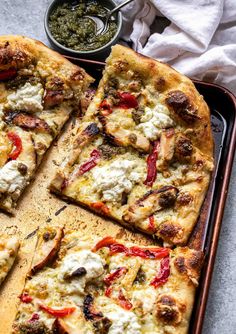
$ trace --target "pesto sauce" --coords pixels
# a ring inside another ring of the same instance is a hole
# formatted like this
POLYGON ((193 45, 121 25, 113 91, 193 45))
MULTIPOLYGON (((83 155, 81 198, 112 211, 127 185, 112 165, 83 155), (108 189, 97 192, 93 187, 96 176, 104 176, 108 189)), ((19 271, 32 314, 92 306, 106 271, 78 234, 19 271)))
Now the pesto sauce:
POLYGON ((105 15, 108 10, 102 6, 96 1, 83 1, 79 0, 77 3, 73 11, 71 3, 64 3, 56 8, 49 17, 49 28, 54 38, 61 44, 76 51, 84 51, 95 50, 107 44, 114 36, 117 30, 117 25, 114 20, 110 19, 108 23, 108 30, 103 34, 96 36, 96 23, 90 18, 86 17, 86 15, 105 15))

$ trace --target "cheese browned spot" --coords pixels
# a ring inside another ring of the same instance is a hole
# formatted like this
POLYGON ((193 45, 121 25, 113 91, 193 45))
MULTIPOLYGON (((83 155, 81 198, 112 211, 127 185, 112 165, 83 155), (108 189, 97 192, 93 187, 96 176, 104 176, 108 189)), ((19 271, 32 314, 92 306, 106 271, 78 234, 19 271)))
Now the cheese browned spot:
POLYGON ((188 205, 193 199, 192 195, 187 192, 179 192, 177 198, 177 205, 182 206, 188 205))
POLYGON ((167 83, 164 77, 161 77, 157 79, 155 83, 155 88, 158 90, 156 91, 162 92, 166 89, 167 83))
MULTIPOLYGON (((156 309, 156 314, 157 320, 169 325, 176 325, 180 323, 182 319, 182 314, 181 310, 176 301, 173 297, 167 295, 163 295, 161 296, 160 296, 157 302, 156 309)), ((183 311, 184 310, 186 308, 182 307, 183 311)))
POLYGON ((200 269, 202 265, 203 261, 203 255, 199 252, 193 252, 190 257, 186 258, 184 256, 180 256, 176 258, 174 264, 177 269, 182 275, 186 275, 193 284, 197 286, 198 285, 197 278, 200 274, 200 269))
POLYGON ((170 222, 164 222, 158 227, 158 231, 160 235, 161 236, 167 240, 173 238, 177 236, 178 234, 183 233, 183 231, 180 225, 176 223, 175 224, 170 222))

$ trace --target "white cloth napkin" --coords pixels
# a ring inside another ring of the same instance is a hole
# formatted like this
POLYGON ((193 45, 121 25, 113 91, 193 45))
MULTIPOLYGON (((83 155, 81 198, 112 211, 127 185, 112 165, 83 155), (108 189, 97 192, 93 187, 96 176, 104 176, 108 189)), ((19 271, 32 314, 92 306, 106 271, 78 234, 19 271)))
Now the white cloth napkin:
MULTIPOLYGON (((193 78, 214 82, 223 85, 236 93, 236 0, 135 0, 122 9, 124 19, 123 32, 122 36, 125 41, 132 41, 132 46, 136 51, 162 61, 168 63, 179 71, 193 78), (161 16, 166 17, 171 23, 160 33, 155 31, 151 33, 150 27, 156 19, 157 23, 161 20, 161 16)), ((116 0, 117 3, 121 3, 125 0, 116 0)))

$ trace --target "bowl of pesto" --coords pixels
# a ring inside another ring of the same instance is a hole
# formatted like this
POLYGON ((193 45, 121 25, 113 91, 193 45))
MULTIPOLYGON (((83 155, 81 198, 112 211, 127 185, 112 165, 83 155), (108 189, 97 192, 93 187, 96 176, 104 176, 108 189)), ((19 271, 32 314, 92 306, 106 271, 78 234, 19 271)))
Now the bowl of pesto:
POLYGON ((52 46, 63 54, 84 58, 105 58, 110 51, 111 46, 115 44, 119 38, 122 26, 122 12, 114 13, 108 21, 107 29, 101 33, 106 14, 116 6, 115 2, 111 0, 54 0, 49 6, 45 15, 45 28, 46 34, 52 46))

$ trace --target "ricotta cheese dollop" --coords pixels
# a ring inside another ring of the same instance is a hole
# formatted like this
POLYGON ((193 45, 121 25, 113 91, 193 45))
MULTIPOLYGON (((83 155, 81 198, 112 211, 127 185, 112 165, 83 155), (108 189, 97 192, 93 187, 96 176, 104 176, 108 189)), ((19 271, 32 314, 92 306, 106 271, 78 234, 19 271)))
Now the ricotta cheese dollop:
POLYGON ((141 334, 141 326, 138 322, 138 318, 137 317, 133 312, 127 311, 121 309, 117 309, 113 312, 110 312, 105 314, 112 322, 112 324, 110 328, 108 333, 111 334, 122 334, 120 333, 127 334, 141 334))
POLYGON ((2 193, 6 192, 11 194, 12 193, 17 193, 17 195, 24 186, 26 181, 26 179, 21 174, 18 169, 18 162, 14 160, 12 160, 5 164, 0 170, 0 193, 2 193))
POLYGON ((79 268, 83 267, 86 271, 86 273, 80 276, 72 276, 72 279, 70 280, 70 284, 66 284, 68 290, 67 292, 71 293, 78 292, 83 294, 86 283, 101 276, 104 272, 104 263, 103 259, 99 255, 88 250, 82 250, 75 253, 69 254, 65 256, 59 269, 58 277, 61 282, 65 282, 67 276, 69 276, 79 268))
POLYGON ((157 104, 154 109, 152 109, 148 107, 145 108, 145 112, 143 116, 141 118, 141 122, 137 127, 137 129, 140 129, 147 138, 151 140, 155 140, 159 137, 161 136, 162 129, 164 129, 170 127, 174 125, 174 121, 170 118, 168 108, 163 105, 159 104, 157 104))
POLYGON ((40 83, 33 85, 27 82, 24 86, 20 87, 17 91, 11 94, 7 97, 8 103, 8 107, 9 107, 14 110, 23 110, 29 112, 35 112, 42 111, 43 109, 42 100, 44 92, 44 90, 42 84, 40 83))
POLYGON ((145 313, 149 313, 152 311, 157 298, 157 294, 156 290, 152 287, 150 287, 144 290, 137 290, 133 292, 133 300, 138 302, 140 305, 140 301, 143 309, 143 310, 145 313))
POLYGON ((117 159, 109 165, 97 168, 95 167, 92 171, 92 175, 94 180, 93 187, 94 190, 100 192, 102 195, 102 199, 106 201, 113 202, 121 201, 122 195, 124 193, 129 193, 135 183, 139 181, 142 176, 142 171, 137 161, 128 160, 124 159, 117 159))

